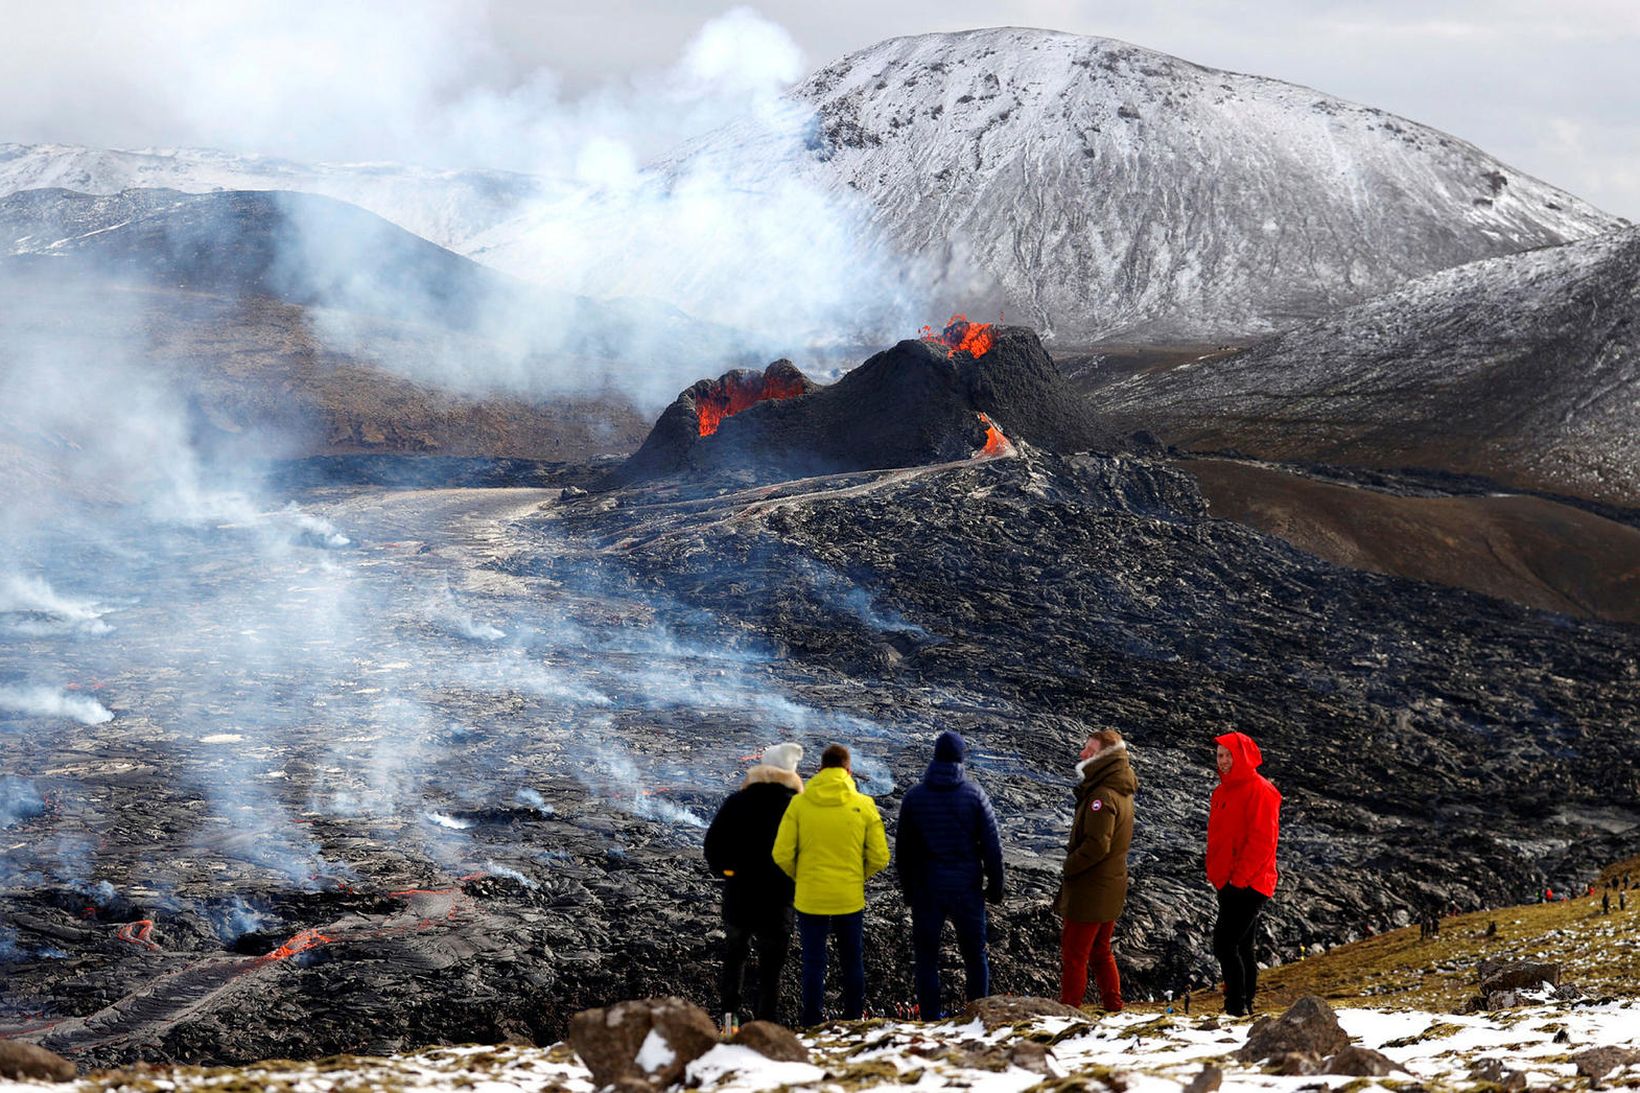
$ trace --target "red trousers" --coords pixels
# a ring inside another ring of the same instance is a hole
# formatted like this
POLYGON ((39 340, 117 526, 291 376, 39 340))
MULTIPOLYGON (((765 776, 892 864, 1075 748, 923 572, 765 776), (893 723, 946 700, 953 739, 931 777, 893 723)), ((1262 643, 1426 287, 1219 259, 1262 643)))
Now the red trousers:
POLYGON ((1115 922, 1080 922, 1063 918, 1062 940, 1061 1003, 1080 1007, 1086 994, 1090 962, 1104 1009, 1112 1013, 1123 1009, 1119 972, 1110 946, 1115 922))

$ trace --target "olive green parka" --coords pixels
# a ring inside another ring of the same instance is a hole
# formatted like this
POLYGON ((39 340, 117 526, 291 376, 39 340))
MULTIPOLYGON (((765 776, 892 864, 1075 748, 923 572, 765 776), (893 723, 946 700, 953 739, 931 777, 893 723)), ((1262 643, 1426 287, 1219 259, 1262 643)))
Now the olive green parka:
POLYGON ((1139 786, 1124 742, 1109 745, 1078 765, 1082 777, 1075 790, 1076 811, 1063 868, 1060 892, 1053 908, 1065 918, 1079 922, 1111 922, 1121 916, 1128 887, 1127 854, 1131 842, 1134 816, 1134 795, 1139 786))

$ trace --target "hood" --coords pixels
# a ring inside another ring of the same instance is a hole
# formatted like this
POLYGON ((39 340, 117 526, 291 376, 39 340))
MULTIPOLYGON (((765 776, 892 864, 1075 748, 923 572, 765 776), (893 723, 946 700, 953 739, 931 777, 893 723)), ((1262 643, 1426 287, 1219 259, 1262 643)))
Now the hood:
POLYGON ((935 760, 930 762, 925 772, 923 782, 931 786, 944 788, 959 785, 964 779, 964 765, 960 762, 935 760))
POLYGON ((857 791, 854 780, 846 770, 837 767, 823 769, 809 779, 804 795, 807 802, 824 807, 838 807, 851 800, 857 791))
POLYGON ((1125 742, 1119 742, 1102 749, 1093 756, 1078 763, 1076 768, 1081 776, 1079 788, 1107 785, 1116 792, 1132 795, 1137 792, 1138 782, 1130 763, 1130 752, 1125 742))
POLYGON ((1220 775, 1221 782, 1228 783, 1238 782, 1255 777, 1257 769, 1262 763, 1261 752, 1251 737, 1242 732, 1232 732, 1215 737, 1215 743, 1224 747, 1232 754, 1234 762, 1228 776, 1220 775))
POLYGON ((935 761, 959 763, 965 762, 966 754, 966 744, 962 736, 954 731, 948 730, 941 733, 936 741, 933 757, 935 761))
POLYGON ((795 773, 804 751, 801 745, 795 742, 784 742, 768 746, 761 755, 763 764, 795 773))
POLYGON ((795 772, 767 764, 757 764, 748 769, 741 787, 743 789, 759 784, 771 784, 783 786, 801 794, 804 790, 803 781, 795 772))

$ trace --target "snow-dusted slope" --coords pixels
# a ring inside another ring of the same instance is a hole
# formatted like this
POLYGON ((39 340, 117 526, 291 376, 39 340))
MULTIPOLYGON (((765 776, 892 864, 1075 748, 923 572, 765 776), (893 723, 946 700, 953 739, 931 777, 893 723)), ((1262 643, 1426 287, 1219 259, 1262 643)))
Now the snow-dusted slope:
POLYGON ((194 193, 228 190, 284 190, 328 196, 355 204, 437 244, 461 252, 472 237, 515 214, 521 202, 538 199, 551 189, 537 177, 493 171, 439 171, 394 164, 306 164, 275 158, 198 149, 123 151, 64 145, 0 144, 0 196, 31 189, 59 188, 105 196, 134 188, 159 188, 194 193))
MULTIPOLYGON (((818 115, 806 140, 792 140, 751 122, 720 132, 666 165, 681 174, 702 162, 741 164, 754 183, 770 161, 835 193, 864 195, 884 241, 945 271, 953 305, 973 306, 983 293, 963 298, 960 285, 999 282, 1008 319, 1051 330, 1062 344, 1133 335, 1220 337, 1281 328, 1397 287, 1411 278, 1476 259, 1587 237, 1622 222, 1487 156, 1469 144, 1387 113, 1273 80, 1218 71, 1117 41, 1036 30, 1006 28, 889 39, 819 70, 792 93, 818 115)), ((506 264, 505 247, 490 259, 506 264)))
POLYGON ((444 172, 389 165, 311 165, 201 151, 113 152, 58 146, 0 145, 0 193, 54 186, 99 194, 140 187, 298 190, 347 200, 486 265, 566 291, 598 296, 652 295, 701 315, 749 327, 756 316, 777 316, 792 331, 817 325, 795 308, 878 338, 947 307, 1036 326, 1065 346, 1105 339, 1190 340, 1232 338, 1289 327, 1454 265, 1611 231, 1623 223, 1436 130, 1292 84, 1210 69, 1118 41, 1045 31, 1005 28, 892 39, 842 58, 795 87, 780 118, 765 112, 679 148, 634 187, 602 191, 498 172, 444 172))
POLYGON ((1475 263, 1424 278, 1392 293, 1285 333, 1241 354, 1127 379, 1098 391, 1101 414, 1121 427, 1151 429, 1177 444, 1208 449, 1231 447, 1262 457, 1396 468, 1419 466, 1486 475, 1507 482, 1640 507, 1640 227, 1581 242, 1475 263))

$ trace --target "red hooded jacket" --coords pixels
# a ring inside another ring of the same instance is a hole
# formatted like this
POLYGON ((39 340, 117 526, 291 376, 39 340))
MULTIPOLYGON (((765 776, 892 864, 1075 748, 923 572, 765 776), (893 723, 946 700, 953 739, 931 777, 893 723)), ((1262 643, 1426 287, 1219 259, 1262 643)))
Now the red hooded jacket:
POLYGON ((1229 775, 1222 775, 1220 784, 1212 793, 1208 829, 1206 863, 1208 879, 1217 890, 1228 885, 1253 888, 1265 896, 1273 896, 1277 882, 1276 854, 1279 831, 1279 812, 1282 796, 1275 786, 1255 770, 1263 761, 1258 747, 1248 735, 1236 731, 1217 737, 1215 742, 1229 750, 1234 759, 1229 775))

